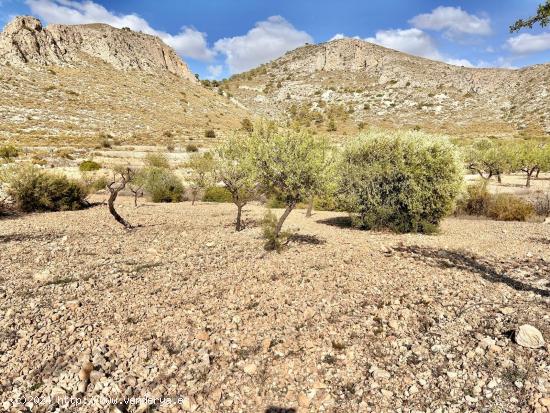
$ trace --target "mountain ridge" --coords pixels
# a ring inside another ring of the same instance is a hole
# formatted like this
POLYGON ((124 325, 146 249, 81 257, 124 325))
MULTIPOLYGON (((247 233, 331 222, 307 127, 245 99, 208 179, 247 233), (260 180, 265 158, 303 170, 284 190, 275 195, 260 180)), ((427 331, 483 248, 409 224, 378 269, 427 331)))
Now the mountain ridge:
POLYGON ((45 65, 91 65, 90 59, 99 59, 120 70, 140 70, 152 73, 162 69, 192 82, 197 82, 194 75, 176 53, 158 37, 133 31, 127 28, 119 29, 100 23, 77 25, 68 25, 54 24, 43 27, 39 19, 31 16, 16 16, 4 29, 0 34, 0 62, 17 66, 30 64, 45 65))
POLYGON ((307 45, 289 52, 281 57, 250 71, 236 75, 223 83, 223 88, 251 110, 259 114, 300 122, 294 114, 313 119, 308 126, 321 130, 326 129, 330 118, 341 125, 346 133, 356 130, 353 125, 367 124, 379 126, 401 128, 413 127, 462 135, 486 133, 509 135, 524 133, 540 135, 550 134, 550 114, 544 108, 550 107, 550 64, 535 65, 519 69, 462 67, 411 55, 361 40, 345 38, 314 45, 307 45), (348 116, 337 116, 329 112, 347 112, 348 116), (343 106, 337 110, 333 106, 343 106))
POLYGON ((230 131, 239 127, 241 119, 250 115, 230 100, 202 86, 177 54, 157 37, 124 29, 117 29, 104 24, 70 25, 51 25, 45 28, 37 18, 21 15, 13 20, 0 35, 0 142, 11 142, 17 145, 42 146, 52 145, 97 146, 109 136, 124 144, 139 145, 212 145, 230 131))

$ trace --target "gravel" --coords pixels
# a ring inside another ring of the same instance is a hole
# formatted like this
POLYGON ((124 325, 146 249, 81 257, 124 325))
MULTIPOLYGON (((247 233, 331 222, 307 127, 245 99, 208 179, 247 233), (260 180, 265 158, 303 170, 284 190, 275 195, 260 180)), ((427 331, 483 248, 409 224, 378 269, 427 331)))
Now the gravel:
POLYGON ((104 205, 82 211, 28 215, 0 222, 0 411, 74 412, 145 412, 153 408, 160 412, 194 411, 199 412, 379 412, 384 411, 421 412, 550 412, 550 226, 538 223, 512 223, 452 218, 445 220, 439 235, 397 234, 351 230, 343 213, 317 212, 307 220, 303 209, 292 212, 286 225, 300 230, 281 254, 263 251, 259 222, 265 209, 250 205, 246 211, 247 228, 237 234, 232 227, 236 208, 230 204, 144 204, 134 209, 131 199, 121 198, 120 212, 139 228, 129 232, 114 222, 104 205), (540 348, 526 348, 515 343, 514 332, 525 323, 537 329, 546 341, 540 348))

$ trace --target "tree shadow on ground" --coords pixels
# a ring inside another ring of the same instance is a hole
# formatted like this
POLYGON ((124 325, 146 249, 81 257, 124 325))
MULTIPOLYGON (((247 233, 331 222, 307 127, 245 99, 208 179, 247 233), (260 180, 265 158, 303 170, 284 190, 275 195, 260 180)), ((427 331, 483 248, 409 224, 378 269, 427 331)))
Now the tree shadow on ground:
POLYGON ((0 233, 0 243, 18 242, 33 241, 47 242, 51 242, 57 239, 62 238, 63 235, 55 234, 9 234, 1 235, 0 233))
POLYGON ((354 228, 352 224, 352 218, 349 216, 336 216, 338 217, 326 218, 328 219, 317 220, 316 223, 318 223, 341 228, 347 228, 354 229, 354 228))
POLYGON ((265 411, 265 413, 295 413, 298 411, 294 408, 288 408, 269 406, 265 411))
POLYGON ((300 234, 292 234, 288 239, 289 242, 297 243, 298 244, 302 244, 321 245, 326 243, 326 240, 318 237, 314 235, 300 234))
MULTIPOLYGON (((419 258, 428 264, 437 266, 441 268, 456 268, 480 275, 484 279, 493 283, 502 283, 519 291, 525 291, 534 293, 544 297, 550 297, 550 288, 542 288, 528 283, 529 280, 522 280, 512 277, 507 273, 518 267, 518 260, 511 260, 507 262, 500 260, 497 263, 468 252, 455 250, 449 250, 418 246, 399 246, 394 248, 395 251, 415 258, 419 258), (501 267, 497 269, 497 265, 501 267)), ((542 273, 550 274, 550 264, 538 260, 535 265, 546 267, 542 269, 542 273)), ((523 263, 525 267, 534 268, 536 259, 527 260, 523 263)))
POLYGON ((546 245, 550 245, 550 238, 546 238, 542 237, 538 238, 534 237, 529 239, 534 242, 539 243, 546 245))

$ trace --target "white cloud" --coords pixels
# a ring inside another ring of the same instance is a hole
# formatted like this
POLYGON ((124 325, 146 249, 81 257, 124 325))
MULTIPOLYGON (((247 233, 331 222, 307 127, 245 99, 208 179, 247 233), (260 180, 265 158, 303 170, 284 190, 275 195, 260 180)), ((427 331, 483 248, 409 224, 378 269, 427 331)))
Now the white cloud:
POLYGON ((31 12, 49 23, 73 24, 104 23, 118 28, 127 27, 133 30, 157 36, 183 56, 205 61, 211 60, 215 56, 215 52, 207 47, 206 34, 189 27, 183 27, 180 32, 174 35, 161 31, 152 28, 146 20, 135 14, 116 14, 108 10, 103 6, 92 1, 60 0, 25 0, 31 12))
POLYGON ((434 41, 428 34, 416 28, 409 29, 399 29, 383 30, 376 32, 375 37, 370 37, 364 40, 386 47, 419 56, 437 60, 441 60, 441 55, 438 50, 434 41))
POLYGON ((467 13, 459 7, 449 7, 439 6, 430 13, 422 14, 413 17, 409 22, 416 28, 440 31, 444 30, 449 37, 453 37, 458 34, 481 35, 487 35, 491 33, 491 23, 489 18, 480 17, 467 13))
POLYGON ((215 44, 215 50, 220 52, 226 55, 226 62, 231 72, 234 73, 245 71, 274 59, 288 51, 308 43, 312 43, 313 39, 308 33, 298 30, 290 23, 281 16, 271 16, 267 20, 258 22, 247 34, 218 40, 215 44))
POLYGON ((357 39, 361 40, 362 39, 358 36, 349 37, 342 33, 338 33, 328 40, 329 42, 331 41, 345 39, 349 38, 353 39, 357 39))
POLYGON ((342 33, 338 33, 333 36, 333 37, 329 39, 329 41, 338 40, 346 38, 346 36, 342 33))
POLYGON ((423 57, 434 60, 440 61, 457 66, 472 67, 477 66, 467 59, 457 59, 446 56, 439 51, 435 42, 430 35, 419 29, 412 28, 410 29, 395 29, 378 31, 375 36, 365 39, 366 41, 414 55, 423 57))
POLYGON ((539 34, 532 35, 534 34, 525 33, 509 38, 506 43, 506 47, 514 53, 519 54, 528 54, 540 52, 550 50, 550 32, 547 32, 539 34))
POLYGON ((470 68, 477 67, 477 66, 472 63, 467 59, 459 59, 447 58, 449 59, 445 59, 444 62, 453 65, 458 66, 462 66, 470 68))
POLYGON ((216 79, 219 78, 222 73, 223 70, 223 66, 221 65, 209 65, 207 68, 207 70, 212 78, 216 79))

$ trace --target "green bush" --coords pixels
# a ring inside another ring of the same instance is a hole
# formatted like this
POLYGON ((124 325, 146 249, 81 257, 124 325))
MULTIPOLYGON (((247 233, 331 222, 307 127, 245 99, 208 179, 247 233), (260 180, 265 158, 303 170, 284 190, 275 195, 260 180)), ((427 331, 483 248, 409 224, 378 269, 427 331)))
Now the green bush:
POLYGON ((106 188, 109 183, 109 179, 105 175, 101 175, 92 180, 92 181, 89 187, 91 191, 97 192, 98 191, 106 189, 106 188))
POLYGON ((95 171, 101 169, 101 165, 98 163, 94 161, 90 160, 85 160, 79 164, 79 170, 82 172, 86 172, 95 171))
POLYGON ((346 211, 339 201, 339 199, 331 194, 324 194, 315 197, 313 204, 314 209, 320 211, 346 211))
POLYGON ((18 157, 19 155, 19 151, 15 146, 11 145, 0 146, 0 158, 1 158, 6 161, 9 162, 13 159, 18 157))
POLYGON ((216 138, 216 134, 214 130, 210 129, 205 131, 205 137, 208 138, 216 138))
POLYGON ((420 132, 379 132, 371 131, 348 145, 343 152, 339 173, 340 179, 338 192, 343 204, 347 211, 357 214, 354 221, 357 226, 368 229, 378 229, 385 228, 398 232, 417 232, 430 233, 435 231, 442 218, 451 213, 460 190, 463 178, 463 168, 456 150, 447 140, 441 137, 431 137, 420 132))
POLYGON ((535 208, 531 203, 511 194, 491 194, 488 190, 485 182, 478 182, 478 183, 468 186, 465 193, 457 204, 455 214, 459 215, 462 214, 480 216, 485 216, 494 220, 507 221, 525 221, 531 216, 535 214, 535 208))
POLYGON ((531 203, 511 194, 503 194, 505 193, 492 196, 487 209, 487 216, 490 218, 501 221, 526 221, 529 217, 533 215, 535 211, 533 206, 531 203))
POLYGON ((169 163, 168 159, 166 155, 162 153, 148 153, 145 158, 145 164, 150 167, 159 168, 169 169, 169 163))
POLYGON ((84 208, 87 204, 86 200, 87 192, 83 184, 77 181, 71 180, 64 176, 50 173, 43 171, 36 167, 31 165, 25 165, 9 169, 6 173, 5 181, 8 185, 8 194, 14 199, 16 208, 24 212, 45 211, 55 211, 76 210, 84 208))
POLYGON ((159 203, 179 202, 182 201, 184 192, 184 187, 180 179, 171 171, 163 168, 155 167, 150 167, 145 169, 145 181, 143 187, 144 189, 150 197, 152 202, 159 203))
POLYGON ((266 203, 266 207, 270 209, 285 208, 286 206, 285 199, 281 196, 275 195, 273 195, 267 199, 266 203))
POLYGON ((202 201, 207 202, 229 203, 233 202, 232 196, 228 189, 224 187, 213 186, 206 189, 204 193, 202 201))

